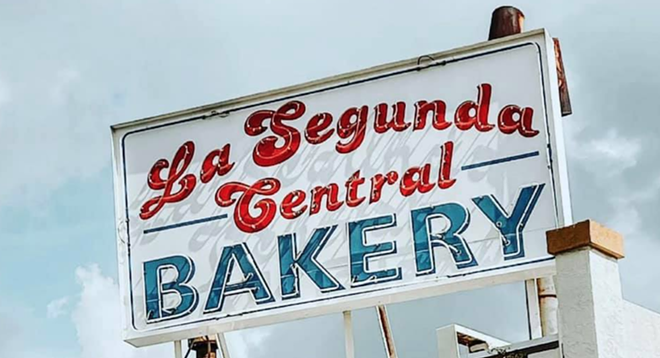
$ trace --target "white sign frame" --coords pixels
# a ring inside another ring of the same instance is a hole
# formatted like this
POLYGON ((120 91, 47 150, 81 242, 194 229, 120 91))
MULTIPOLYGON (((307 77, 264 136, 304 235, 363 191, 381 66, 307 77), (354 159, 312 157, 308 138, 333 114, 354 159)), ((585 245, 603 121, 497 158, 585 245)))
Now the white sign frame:
POLYGON ((554 274, 554 261, 548 259, 528 265, 523 271, 518 267, 502 267, 496 271, 479 272, 466 276, 458 275, 452 282, 439 285, 434 282, 419 284, 394 292, 390 292, 385 296, 377 291, 363 294, 356 298, 325 304, 312 308, 299 309, 295 307, 279 309, 274 312, 259 312, 248 317, 235 317, 211 320, 182 327, 177 326, 154 330, 138 331, 132 322, 134 318, 131 310, 133 297, 130 293, 130 274, 128 262, 129 250, 127 204, 123 194, 126 190, 122 160, 123 151, 121 138, 129 132, 153 129, 179 122, 183 119, 210 115, 214 116, 227 110, 256 103, 262 103, 328 87, 341 85, 407 70, 422 70, 431 66, 445 65, 468 59, 523 46, 533 46, 537 48, 541 67, 545 104, 545 115, 550 148, 549 152, 556 210, 556 224, 558 228, 572 222, 565 156, 554 49, 552 39, 545 30, 536 30, 527 33, 398 62, 303 84, 173 113, 112 126, 114 170, 120 293, 123 311, 123 339, 136 347, 183 339, 195 336, 210 335, 228 331, 271 324, 286 321, 427 297, 547 276, 554 274))

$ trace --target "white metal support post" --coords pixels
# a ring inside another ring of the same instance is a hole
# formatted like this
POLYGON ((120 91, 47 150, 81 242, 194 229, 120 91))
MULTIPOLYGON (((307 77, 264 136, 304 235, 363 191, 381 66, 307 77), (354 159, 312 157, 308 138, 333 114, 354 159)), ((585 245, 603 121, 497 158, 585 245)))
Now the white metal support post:
POLYGON ((216 333, 216 338, 217 344, 220 350, 222 358, 230 358, 230 356, 224 333, 218 333, 217 335, 216 333))
POLYGON ((182 345, 182 344, 180 340, 176 340, 175 342, 174 340, 174 354, 175 358, 183 358, 182 345))
POLYGON ((530 279, 525 281, 526 301, 527 306, 529 339, 536 339, 542 337, 543 335, 541 324, 541 310, 539 302, 539 292, 537 283, 537 279, 530 279))
POLYGON ((354 341, 352 320, 352 316, 351 311, 344 311, 343 314, 344 329, 345 347, 345 358, 355 358, 354 347, 354 341))

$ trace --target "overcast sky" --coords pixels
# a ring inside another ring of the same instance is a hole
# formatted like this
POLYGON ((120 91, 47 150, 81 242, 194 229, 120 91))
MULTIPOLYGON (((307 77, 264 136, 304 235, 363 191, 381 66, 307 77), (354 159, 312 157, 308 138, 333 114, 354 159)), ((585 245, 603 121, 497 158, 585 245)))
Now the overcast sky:
MULTIPOLYGON (((71 0, 0 0, 0 291, 0 356, 14 358, 171 357, 172 345, 136 350, 120 341, 109 124, 116 123, 213 102, 482 41, 487 37, 490 13, 501 1, 321 1, 71 0)), ((660 291, 655 288, 660 276, 660 219, 660 166, 660 123, 655 112, 660 103, 656 98, 660 92, 658 3, 650 1, 514 1, 527 14, 526 29, 545 27, 561 39, 575 115, 565 118, 574 219, 592 218, 625 234, 628 257, 620 263, 625 298, 660 312, 660 291)), ((434 329, 454 321, 512 340, 525 340, 522 284, 389 306, 397 345, 403 357, 433 357, 436 351, 434 329)), ((268 357, 291 356, 342 357, 343 351, 342 316, 336 315, 231 334, 229 338, 234 357, 268 357)), ((383 350, 373 310, 356 312, 357 352, 359 357, 382 357, 383 350)))

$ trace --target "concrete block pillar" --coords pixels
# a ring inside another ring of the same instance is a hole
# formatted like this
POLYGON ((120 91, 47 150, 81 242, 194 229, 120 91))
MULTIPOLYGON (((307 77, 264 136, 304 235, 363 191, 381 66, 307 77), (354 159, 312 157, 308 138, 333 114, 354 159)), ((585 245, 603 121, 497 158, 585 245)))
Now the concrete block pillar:
POLYGON ((618 265, 618 260, 624 257, 623 240, 621 235, 592 221, 588 220, 571 226, 547 232, 548 253, 556 256, 557 273, 555 279, 559 310, 559 334, 564 358, 624 358, 624 330, 623 303, 618 265))

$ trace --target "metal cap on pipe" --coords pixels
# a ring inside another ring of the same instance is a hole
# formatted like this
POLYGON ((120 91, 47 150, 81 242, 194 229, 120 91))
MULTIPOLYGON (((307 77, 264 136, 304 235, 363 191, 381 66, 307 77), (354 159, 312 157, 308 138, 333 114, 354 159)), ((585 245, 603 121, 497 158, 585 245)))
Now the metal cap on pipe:
POLYGON ((491 21, 491 25, 489 35, 489 40, 492 40, 516 34, 523 32, 524 22, 525 17, 522 11, 512 6, 502 6, 493 11, 491 21))

